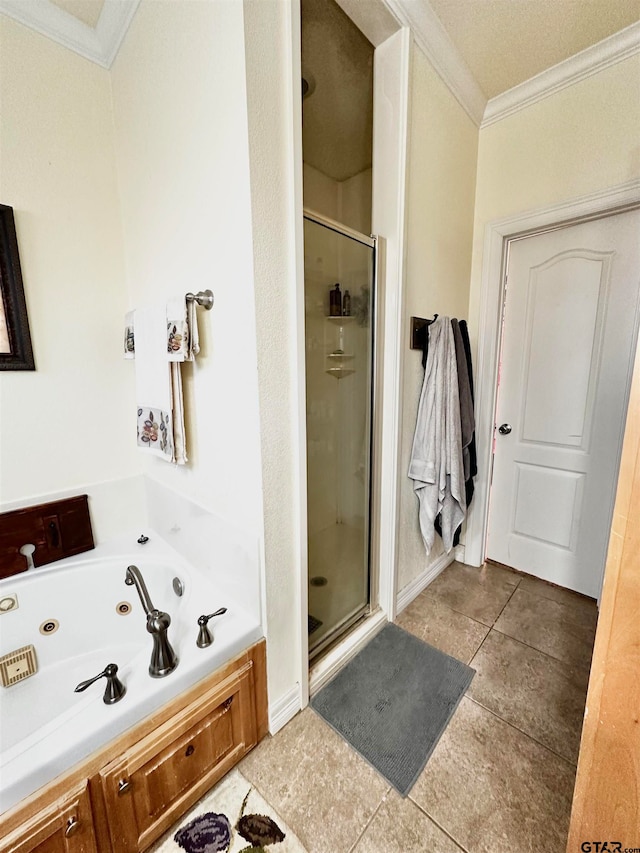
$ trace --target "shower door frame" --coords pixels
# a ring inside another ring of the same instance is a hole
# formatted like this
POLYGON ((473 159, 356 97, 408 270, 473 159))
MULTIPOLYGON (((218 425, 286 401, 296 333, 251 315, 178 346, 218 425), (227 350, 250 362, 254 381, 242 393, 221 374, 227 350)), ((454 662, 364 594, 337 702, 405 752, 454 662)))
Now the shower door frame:
MULTIPOLYGON (((283 561, 273 570, 265 544, 262 578, 266 590, 272 577, 285 584, 285 600, 291 605, 295 619, 291 629, 284 623, 280 597, 272 604, 263 596, 263 621, 271 644, 269 729, 274 734, 308 704, 310 693, 319 689, 396 614, 399 498, 400 480, 401 391, 404 330, 405 229, 409 141, 411 30, 405 15, 389 13, 389 0, 373 0, 344 11, 374 44, 374 85, 372 230, 378 237, 378 362, 376 366, 379 407, 375 441, 378 468, 371 535, 374 557, 372 566, 380 608, 309 669, 308 636, 306 497, 306 467, 305 356, 303 286, 304 274, 302 120, 300 9, 298 0, 281 6, 279 38, 284 57, 281 80, 284 103, 274 107, 285 149, 285 162, 273 158, 273 173, 268 195, 257 194, 259 206, 287 238, 286 274, 266 245, 266 270, 287 302, 292 330, 280 350, 290 383, 291 452, 278 448, 277 459, 291 474, 290 489, 286 489, 277 512, 265 517, 264 541, 283 542, 285 547, 274 550, 283 561)), ((277 440, 277 419, 265 422, 264 433, 267 440, 277 440)), ((278 407, 267 408, 267 416, 281 411, 278 407)))
POLYGON ((379 389, 378 350, 379 321, 378 302, 378 255, 379 241, 376 235, 366 235, 339 222, 323 215, 310 208, 303 207, 303 219, 324 227, 338 234, 368 247, 373 251, 370 282, 371 290, 370 310, 371 322, 371 344, 370 348, 371 372, 369 383, 370 399, 369 422, 368 487, 367 516, 365 520, 368 585, 368 601, 355 613, 329 633, 309 654, 310 663, 315 661, 326 649, 342 639, 356 623, 376 610, 379 605, 379 566, 374 564, 376 550, 373 546, 373 538, 372 529, 376 529, 374 517, 376 476, 378 469, 375 463, 377 449, 376 444, 379 389))

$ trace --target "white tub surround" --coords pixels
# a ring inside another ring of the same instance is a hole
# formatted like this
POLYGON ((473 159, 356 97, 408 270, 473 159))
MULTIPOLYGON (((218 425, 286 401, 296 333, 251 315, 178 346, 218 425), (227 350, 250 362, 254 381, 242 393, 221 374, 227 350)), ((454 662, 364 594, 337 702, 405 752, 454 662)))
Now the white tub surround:
POLYGON ((256 620, 262 621, 261 591, 263 587, 259 554, 259 534, 248 526, 241 528, 230 519, 222 517, 196 501, 148 476, 144 480, 149 523, 154 530, 189 563, 200 567, 213 585, 229 591, 256 620))

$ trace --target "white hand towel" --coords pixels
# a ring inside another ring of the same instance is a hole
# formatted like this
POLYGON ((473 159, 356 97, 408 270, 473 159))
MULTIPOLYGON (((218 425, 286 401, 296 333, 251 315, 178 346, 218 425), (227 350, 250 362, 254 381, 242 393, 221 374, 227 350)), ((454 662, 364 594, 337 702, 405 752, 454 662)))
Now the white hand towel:
POLYGON ((173 396, 170 368, 167 358, 167 340, 166 307, 160 303, 153 306, 137 309, 134 316, 136 389, 137 413, 137 446, 167 461, 174 461, 173 396))
POLYGON ((184 417, 184 402, 182 384, 181 368, 179 363, 170 363, 172 395, 173 412, 174 454, 174 461, 180 465, 185 464, 188 460, 186 449, 186 439, 184 417))
POLYGON ((187 360, 193 360, 196 355, 200 352, 198 323, 197 320, 198 315, 197 310, 198 306, 195 300, 187 301, 187 321, 189 332, 189 355, 187 360))

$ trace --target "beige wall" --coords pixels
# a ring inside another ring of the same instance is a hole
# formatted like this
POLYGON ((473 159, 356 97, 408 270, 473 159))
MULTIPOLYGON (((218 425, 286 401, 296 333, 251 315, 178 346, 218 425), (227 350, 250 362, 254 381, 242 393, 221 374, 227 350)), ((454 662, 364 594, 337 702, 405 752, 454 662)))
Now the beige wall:
POLYGON ((512 215, 552 205, 626 182, 640 176, 640 56, 634 56, 553 95, 480 131, 474 234, 474 245, 470 305, 470 330, 473 338, 477 333, 483 246, 486 223, 512 215))
MULTIPOLYGON (((191 2, 186 10, 170 2, 141 3, 110 73, 1 15, 0 189, 2 202, 15 208, 37 372, 0 375, 0 499, 4 507, 86 490, 100 513, 93 526, 102 540, 146 519, 142 472, 209 509, 238 532, 237 553, 244 545, 256 566, 263 525, 247 112, 242 5, 234 2, 191 2), (178 470, 159 460, 146 460, 135 445, 134 365, 122 358, 124 311, 143 302, 208 287, 215 291, 215 309, 209 314, 199 311, 202 351, 195 365, 185 365, 191 466, 178 470)), ((281 516, 291 449, 280 403, 286 396, 276 341, 284 339, 283 306, 262 288, 258 296, 262 319, 264 424, 266 467, 272 477, 264 518, 278 523, 270 526, 268 598, 270 621, 270 692, 278 699, 281 685, 295 685, 300 670, 290 651, 298 647, 298 626, 290 614, 299 603, 298 579, 291 567, 296 531, 281 516)), ((262 252, 258 260, 264 273, 271 251, 288 265, 288 246, 270 209, 261 220, 262 252)), ((273 149, 261 144, 257 155, 285 162, 288 152, 281 136, 273 149)), ((183 503, 164 501, 159 514, 186 524, 183 503)), ((260 30, 261 51, 272 58, 271 44, 260 30)), ((215 570, 237 573, 235 557, 215 570)), ((272 132, 270 102, 266 102, 268 129, 272 132)), ((255 598, 257 582, 244 595, 255 598)), ((291 499, 288 512, 295 512, 297 501, 291 499)), ((274 195, 263 197, 268 209, 274 195)))
POLYGON ((130 366, 122 359, 122 318, 127 305, 114 152, 109 72, 11 20, 0 15, 0 200, 14 211, 36 368, 35 372, 3 372, 0 379, 0 500, 4 503, 28 502, 62 490, 92 493, 94 483, 130 476, 140 470, 132 440, 130 411, 134 401, 130 366))
MULTIPOLYGON (((480 314, 484 243, 487 225, 498 220, 549 207, 640 178, 640 57, 636 56, 608 68, 480 131, 472 269, 469 311, 469 323, 472 346, 476 351, 480 314)), ((479 447, 479 467, 483 467, 483 452, 479 447)), ((480 504, 471 506, 471 512, 477 512, 480 504)))
POLYGON ((478 131, 419 49, 414 45, 412 55, 411 98, 407 207, 405 316, 407 333, 400 342, 404 350, 400 483, 398 590, 402 589, 432 564, 442 552, 440 538, 430 555, 426 555, 418 524, 418 506, 412 484, 407 474, 423 374, 420 352, 409 350, 409 316, 431 317, 435 313, 463 319, 467 317, 478 131))
POLYGON ((142 0, 111 70, 116 138, 116 150, 130 307, 211 287, 216 302, 211 312, 197 311, 202 349, 195 363, 184 366, 189 465, 178 468, 156 458, 143 458, 145 473, 229 521, 257 542, 262 526, 258 399, 248 141, 242 4, 231 2, 191 2, 185 6, 164 0, 142 0))

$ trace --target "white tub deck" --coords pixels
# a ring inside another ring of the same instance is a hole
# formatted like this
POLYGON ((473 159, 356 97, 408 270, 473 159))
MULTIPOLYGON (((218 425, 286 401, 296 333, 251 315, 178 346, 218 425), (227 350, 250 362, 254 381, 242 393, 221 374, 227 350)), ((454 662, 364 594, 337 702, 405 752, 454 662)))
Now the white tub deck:
POLYGON ((0 616, 0 655, 33 643, 38 661, 38 673, 17 684, 0 690, 0 814, 150 714, 263 637, 262 626, 225 591, 218 577, 214 585, 201 571, 187 563, 157 535, 149 531, 149 542, 141 547, 131 540, 103 545, 90 552, 0 582, 0 597, 16 593, 20 607, 0 616), (148 672, 153 640, 146 630, 146 618, 135 587, 124 585, 126 567, 132 563, 140 568, 154 606, 171 614, 169 639, 180 660, 176 671, 161 679, 151 678, 148 672), (82 693, 74 693, 76 684, 101 672, 108 663, 116 663, 127 692, 121 701, 108 707, 102 700, 106 680, 102 678, 82 693), (210 623, 215 639, 210 648, 197 648, 198 616, 226 605, 228 612, 210 623), (45 636, 39 632, 39 625, 52 618, 61 624, 55 633, 45 636), (177 598, 171 586, 175 575, 184 582, 184 595, 177 598), (116 605, 124 600, 132 604, 132 612, 125 616, 117 614, 116 605))

